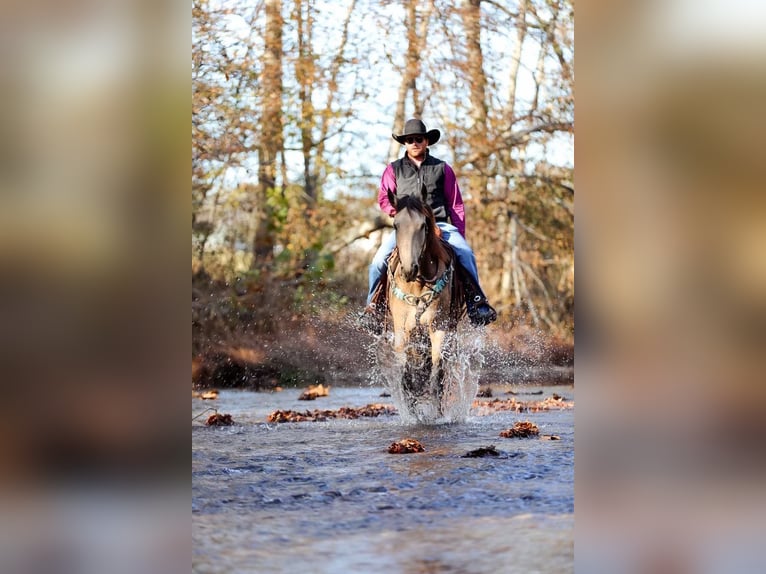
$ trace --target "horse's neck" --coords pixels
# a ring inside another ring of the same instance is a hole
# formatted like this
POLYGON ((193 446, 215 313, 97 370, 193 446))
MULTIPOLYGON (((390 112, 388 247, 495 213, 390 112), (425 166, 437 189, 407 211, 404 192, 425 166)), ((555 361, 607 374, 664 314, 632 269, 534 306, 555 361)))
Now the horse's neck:
POLYGON ((428 253, 424 253, 424 255, 421 259, 420 268, 421 269, 420 274, 426 281, 432 282, 438 279, 438 275, 441 267, 439 260, 428 253))
POLYGON ((420 263, 421 271, 421 275, 428 280, 433 281, 438 280, 449 262, 449 255, 444 247, 440 238, 436 237, 431 237, 422 257, 420 263))

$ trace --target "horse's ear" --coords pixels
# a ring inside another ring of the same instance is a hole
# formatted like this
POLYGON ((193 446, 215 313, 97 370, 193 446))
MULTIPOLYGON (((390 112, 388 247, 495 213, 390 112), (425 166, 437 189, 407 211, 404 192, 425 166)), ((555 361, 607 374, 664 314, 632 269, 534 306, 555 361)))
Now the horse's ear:
POLYGON ((387 189, 387 194, 389 202, 394 209, 395 210, 397 210, 397 196, 389 189, 387 189))

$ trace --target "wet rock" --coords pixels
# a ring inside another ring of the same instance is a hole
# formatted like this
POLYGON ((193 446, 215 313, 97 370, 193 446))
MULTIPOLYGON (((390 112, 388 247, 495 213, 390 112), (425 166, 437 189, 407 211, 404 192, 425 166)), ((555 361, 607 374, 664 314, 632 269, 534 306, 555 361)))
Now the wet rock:
POLYGON ((479 389, 476 395, 477 397, 488 398, 492 397, 493 395, 491 386, 486 386, 479 388, 479 389))
POLYGON ((465 458, 483 457, 490 456, 499 456, 500 452, 496 450, 495 445, 490 445, 486 447, 481 447, 477 449, 468 452, 462 457, 465 458))
POLYGON ((213 400, 217 399, 219 394, 218 390, 213 389, 208 391, 200 392, 192 391, 192 398, 196 398, 204 400, 213 400))
POLYGON ((329 497, 331 499, 342 497, 342 493, 338 491, 326 491, 321 494, 325 497, 329 497))
POLYGON ((379 485, 380 486, 376 486, 368 487, 366 490, 371 493, 384 493, 388 492, 388 490, 385 486, 379 485))

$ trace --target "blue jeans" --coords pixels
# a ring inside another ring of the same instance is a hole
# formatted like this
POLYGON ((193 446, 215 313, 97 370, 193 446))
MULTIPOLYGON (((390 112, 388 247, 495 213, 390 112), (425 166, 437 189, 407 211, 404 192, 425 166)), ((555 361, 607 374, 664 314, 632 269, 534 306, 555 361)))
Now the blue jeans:
MULTIPOLYGON (((461 266, 469 273, 477 287, 481 291, 475 257, 470 247, 464 238, 453 225, 439 221, 437 225, 441 229, 443 237, 452 247, 461 266)), ((395 231, 384 238, 369 267, 369 289, 367 299, 368 306, 387 268, 387 260, 396 245, 395 231)))

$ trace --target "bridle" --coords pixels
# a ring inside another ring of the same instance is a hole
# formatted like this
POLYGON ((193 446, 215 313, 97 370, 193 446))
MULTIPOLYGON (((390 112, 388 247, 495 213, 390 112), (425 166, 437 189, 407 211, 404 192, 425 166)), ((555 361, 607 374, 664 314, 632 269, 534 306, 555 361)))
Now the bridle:
MULTIPOLYGON (((424 285, 432 284, 429 288, 419 296, 407 293, 401 290, 395 283, 395 266, 389 266, 388 273, 391 294, 400 300, 412 306, 418 307, 418 315, 422 314, 433 301, 437 299, 446 286, 450 284, 454 269, 452 259, 442 275, 438 278, 426 279, 419 272, 417 278, 424 285)), ((428 233, 418 256, 418 261, 422 260, 429 241, 428 233)), ((433 234, 433 226, 431 226, 429 231, 433 234)))
MULTIPOLYGON (((404 292, 394 283, 394 271, 389 268, 389 276, 391 287, 391 293, 397 298, 412 306, 422 306, 424 311, 438 296, 451 281, 454 268, 451 261, 439 279, 434 282, 432 287, 428 288, 425 292, 418 296, 404 292)), ((421 276, 420 278, 423 283, 430 283, 430 281, 425 281, 421 276)))

